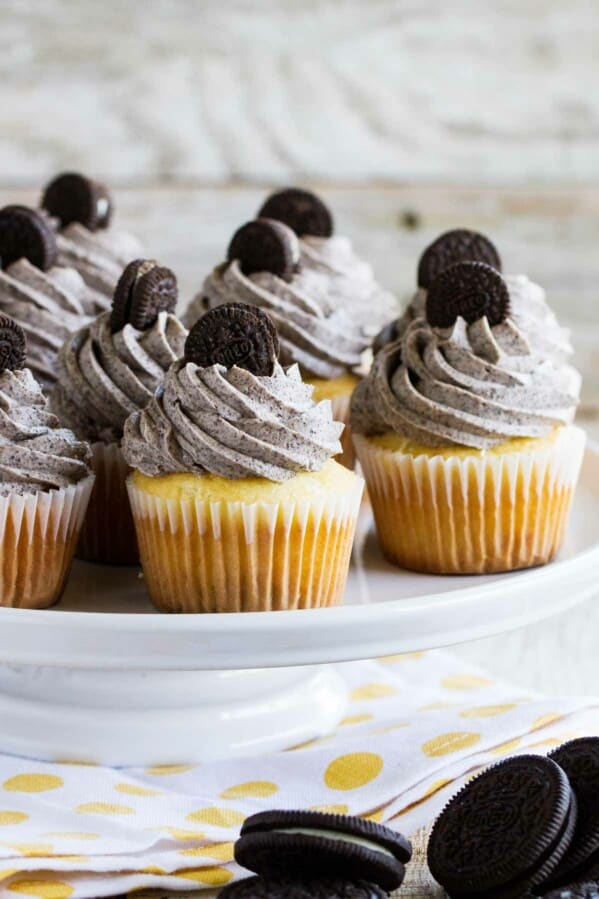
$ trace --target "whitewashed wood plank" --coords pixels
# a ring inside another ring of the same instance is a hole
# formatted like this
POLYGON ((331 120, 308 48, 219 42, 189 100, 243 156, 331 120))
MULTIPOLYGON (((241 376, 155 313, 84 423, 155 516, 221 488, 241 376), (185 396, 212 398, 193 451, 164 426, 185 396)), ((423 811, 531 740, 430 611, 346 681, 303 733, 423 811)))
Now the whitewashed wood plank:
POLYGON ((58 0, 34 4, 5 0, 0 5, 0 76, 2 83, 0 166, 3 181, 42 176, 48 171, 70 165, 127 180, 172 176, 212 182, 235 178, 278 181, 306 177, 343 181, 431 179, 455 182, 595 181, 599 116, 599 34, 594 6, 586 0, 543 0, 486 2, 423 0, 315 0, 308 4, 294 0, 203 0, 147 0, 143 4, 58 0))

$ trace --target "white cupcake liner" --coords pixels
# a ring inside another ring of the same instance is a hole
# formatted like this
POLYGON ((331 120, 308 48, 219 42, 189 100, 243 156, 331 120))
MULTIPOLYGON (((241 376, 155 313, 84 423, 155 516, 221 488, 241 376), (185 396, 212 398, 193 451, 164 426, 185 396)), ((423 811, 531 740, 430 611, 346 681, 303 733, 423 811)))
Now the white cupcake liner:
POLYGON ((151 600, 161 610, 181 612, 231 612, 309 608, 334 605, 342 601, 364 481, 358 478, 349 491, 323 499, 290 501, 278 503, 207 502, 193 499, 163 499, 139 489, 131 477, 127 483, 138 536, 142 565, 151 600))
POLYGON ((76 551, 77 558, 93 562, 116 565, 139 565, 139 554, 126 484, 130 470, 117 443, 108 444, 97 442, 92 445, 92 468, 96 475, 96 480, 76 551))
POLYGON ((28 494, 0 497, 0 606, 27 608, 46 608, 58 601, 63 591, 70 568, 76 544, 93 487, 94 477, 91 475, 78 483, 64 488, 28 494))
POLYGON ((561 546, 582 461, 586 437, 581 429, 571 425, 559 429, 552 441, 542 440, 524 450, 466 456, 427 456, 387 450, 358 434, 354 439, 357 452, 366 480, 382 549, 389 559, 402 567, 436 573, 481 573, 516 569, 542 564, 552 559, 561 546))

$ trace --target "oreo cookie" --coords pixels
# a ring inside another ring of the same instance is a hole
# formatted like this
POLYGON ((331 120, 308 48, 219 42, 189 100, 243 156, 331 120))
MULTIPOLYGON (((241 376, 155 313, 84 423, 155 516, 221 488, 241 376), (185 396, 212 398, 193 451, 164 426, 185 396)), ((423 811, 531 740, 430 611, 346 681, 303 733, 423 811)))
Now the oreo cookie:
POLYGON ((485 316, 491 326, 499 325, 510 315, 510 299, 507 285, 498 271, 485 263, 475 262, 464 262, 454 264, 441 273, 431 284, 426 299, 426 318, 433 327, 444 328, 451 328, 460 315, 469 325, 485 316))
POLYGON ((505 761, 486 770, 467 785, 451 799, 435 823, 430 838, 427 852, 429 868, 433 876, 451 896, 501 897, 505 899, 525 895, 547 881, 562 859, 571 843, 576 822, 576 800, 565 772, 551 759, 533 756, 519 756, 505 761))
POLYGON ((45 272, 54 265, 57 255, 56 238, 50 224, 42 214, 35 210, 25 206, 12 204, 4 207, 0 212, 0 265, 5 269, 19 259, 26 258, 32 265, 45 272))
POLYGON ((25 366, 27 351, 26 338, 23 329, 15 321, 5 314, 0 314, 0 373, 10 369, 12 371, 21 369, 25 366))
POLYGON ((238 260, 243 274, 248 275, 261 272, 269 272, 285 280, 291 279, 299 261, 299 243, 293 231, 281 222, 265 218, 261 218, 246 223, 236 231, 228 247, 227 256, 228 261, 238 260))
POLYGON ((312 192, 297 188, 289 188, 275 192, 269 196, 259 211, 258 216, 276 220, 284 223, 300 237, 305 236, 313 236, 326 238, 331 236, 334 229, 332 215, 325 203, 312 192))
POLYGON ((442 234, 425 249, 419 261, 417 276, 418 286, 423 288, 428 289, 433 281, 448 267, 459 262, 482 262, 501 272, 501 262, 498 252, 490 240, 481 233, 465 229, 455 229, 442 234))
POLYGON ((599 899, 599 883, 593 882, 579 882, 552 890, 542 895, 544 899, 599 899))
POLYGON ((548 889, 566 884, 582 879, 599 864, 599 737, 586 737, 571 741, 559 747, 549 755, 567 774, 578 803, 578 819, 573 841, 568 851, 546 885, 548 889))
POLYGON ((146 330, 153 325, 161 311, 171 312, 175 309, 178 293, 176 275, 169 269, 159 265, 156 261, 139 259, 127 264, 115 288, 111 316, 111 329, 114 334, 128 324, 141 331, 146 330))
POLYGON ((352 881, 340 879, 266 880, 259 877, 252 877, 227 885, 218 893, 219 899, 388 899, 388 894, 375 884, 359 881, 352 881))
POLYGON ((412 848, 408 840, 400 834, 388 828, 360 818, 308 811, 266 811, 247 818, 242 827, 240 837, 235 846, 235 858, 237 863, 267 879, 285 878, 301 880, 308 869, 312 877, 339 879, 374 883, 381 889, 389 891, 397 889, 404 880, 405 866, 411 858, 412 848))
POLYGON ((185 346, 185 360, 201 367, 207 367, 217 364, 230 368, 237 366, 245 369, 258 376, 272 376, 279 351, 279 343, 276 329, 268 315, 256 307, 240 303, 229 303, 214 308, 201 317, 190 330, 185 346))
POLYGON ((106 186, 79 173, 69 172, 58 175, 47 185, 42 196, 41 205, 51 216, 57 218, 63 228, 74 222, 82 224, 91 232, 108 227, 112 213, 112 202, 106 186))

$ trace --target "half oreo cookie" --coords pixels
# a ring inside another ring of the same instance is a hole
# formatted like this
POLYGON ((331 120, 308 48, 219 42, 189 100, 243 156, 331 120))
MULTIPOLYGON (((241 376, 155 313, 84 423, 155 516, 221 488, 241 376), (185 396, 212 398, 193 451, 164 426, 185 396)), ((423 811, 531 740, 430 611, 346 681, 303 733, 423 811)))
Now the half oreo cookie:
POLYGON ((128 263, 115 287, 111 317, 111 329, 114 334, 128 324, 141 331, 146 330, 153 325, 161 311, 173 312, 175 308, 178 294, 176 275, 169 269, 159 265, 155 260, 139 260, 128 263))
POLYGON ((459 262, 481 262, 489 265, 501 272, 501 261, 497 250, 490 240, 481 233, 465 229, 455 229, 442 234, 425 249, 419 261, 417 277, 419 287, 428 289, 433 281, 448 267, 459 262))
POLYGON ((27 351, 26 338, 23 329, 11 318, 4 314, 0 314, 0 373, 10 369, 12 371, 21 369, 25 366, 27 351))
POLYGON ((247 818, 241 829, 241 835, 235 846, 235 858, 238 863, 266 879, 302 879, 308 871, 315 878, 327 878, 374 883, 381 889, 389 891, 397 889, 403 881, 405 873, 404 865, 410 861, 412 849, 408 840, 400 834, 388 828, 360 818, 308 811, 267 811, 247 818))
POLYGON ((426 300, 426 318, 432 326, 444 329, 451 327, 461 316, 469 325, 486 316, 490 326, 496 326, 505 320, 510 314, 510 299, 507 285, 498 271, 485 263, 475 262, 464 262, 455 264, 446 269, 431 283, 426 300))
POLYGON ((452 897, 483 897, 509 899, 523 896, 545 882, 556 869, 571 844, 576 822, 576 800, 565 772, 551 759, 533 756, 519 756, 505 761, 486 770, 467 785, 449 802, 435 823, 428 845, 428 864, 433 876, 452 897))
POLYGON ((375 884, 361 881, 351 881, 342 879, 266 880, 256 876, 248 878, 226 886, 219 894, 219 899, 388 899, 388 894, 375 884))
POLYGON ((227 261, 237 260, 243 273, 247 275, 262 272, 269 272, 285 280, 290 280, 299 261, 300 252, 298 238, 289 227, 281 222, 265 218, 260 218, 247 223, 236 231, 228 247, 227 261))
POLYGON ((331 212, 323 201, 315 194, 307 190, 296 188, 288 188, 275 192, 269 196, 258 213, 259 217, 272 219, 282 222, 292 229, 299 237, 306 236, 313 236, 326 238, 331 236, 333 232, 333 220, 331 212))
POLYGON ((40 270, 45 271, 52 267, 56 261, 57 251, 55 235, 49 223, 41 213, 28 207, 19 205, 9 205, 0 210, 0 264, 4 269, 23 257, 40 270))
POLYGON ((42 196, 41 205, 50 215, 58 219, 62 228, 74 222, 82 223, 90 232, 108 227, 112 212, 112 201, 106 185, 78 173, 70 172, 58 175, 47 185, 42 196))

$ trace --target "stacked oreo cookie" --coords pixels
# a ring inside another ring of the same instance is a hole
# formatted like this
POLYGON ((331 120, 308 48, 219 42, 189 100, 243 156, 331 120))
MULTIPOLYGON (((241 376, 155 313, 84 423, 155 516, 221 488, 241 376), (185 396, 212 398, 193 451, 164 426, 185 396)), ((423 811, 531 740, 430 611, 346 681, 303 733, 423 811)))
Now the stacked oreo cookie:
POLYGON ((449 802, 435 823, 428 846, 428 862, 432 875, 452 897, 487 897, 491 899, 513 899, 532 895, 562 899, 599 896, 599 738, 587 737, 566 743, 546 757, 524 755, 506 760, 488 769, 471 781, 449 802))
POLYGON ((406 864, 410 861, 412 850, 410 842, 400 834, 388 828, 360 818, 308 811, 281 811, 273 810, 256 814, 246 819, 235 847, 235 858, 238 863, 257 875, 227 886, 220 894, 220 899, 339 899, 384 899, 403 882, 406 864))

